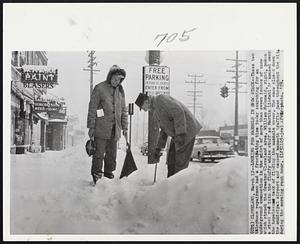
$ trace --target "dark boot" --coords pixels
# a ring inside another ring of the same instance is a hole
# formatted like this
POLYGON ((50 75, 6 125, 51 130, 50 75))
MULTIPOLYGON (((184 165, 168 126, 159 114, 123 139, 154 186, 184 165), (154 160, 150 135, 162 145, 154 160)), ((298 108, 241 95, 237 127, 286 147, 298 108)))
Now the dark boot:
POLYGON ((110 179, 113 179, 114 178, 114 174, 111 172, 104 172, 104 176, 110 179))
POLYGON ((92 173, 92 176, 94 184, 96 184, 97 181, 102 178, 102 173, 92 173))

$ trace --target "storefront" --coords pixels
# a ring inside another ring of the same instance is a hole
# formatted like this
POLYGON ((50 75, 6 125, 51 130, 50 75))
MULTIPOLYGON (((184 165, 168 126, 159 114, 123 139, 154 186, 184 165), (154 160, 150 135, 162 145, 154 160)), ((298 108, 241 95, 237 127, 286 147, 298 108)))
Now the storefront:
POLYGON ((44 152, 46 148, 46 124, 48 124, 48 120, 47 116, 42 114, 43 113, 38 113, 34 112, 33 115, 33 133, 30 151, 33 152, 44 152))
POLYGON ((17 144, 19 145, 24 143, 22 143, 23 141, 24 135, 22 134, 23 128, 21 121, 19 121, 20 113, 20 107, 22 94, 21 96, 20 92, 17 96, 16 90, 14 94, 13 92, 11 95, 11 132, 10 136, 11 146, 11 153, 16 153, 16 146, 17 144))
POLYGON ((67 119, 49 119, 46 131, 47 145, 47 150, 54 150, 56 151, 65 149, 67 145, 67 119))
MULTIPOLYGON (((41 73, 41 71, 47 70, 47 58, 45 52, 33 51, 29 51, 23 52, 16 51, 12 52, 11 67, 11 132, 10 137, 11 153, 21 154, 27 151, 45 151, 45 139, 47 118, 40 116, 34 110, 34 99, 36 95, 42 96, 46 92, 46 87, 37 85, 39 81, 36 77, 44 77, 44 73, 41 73), (35 84, 32 86, 27 85, 31 82, 35 84), (27 73, 28 66, 32 67, 27 73), (32 71, 33 68, 37 69, 32 71)), ((49 75, 52 83, 57 83, 57 71, 53 71, 49 75)))
MULTIPOLYGON (((248 153, 248 125, 246 124, 242 124, 238 126, 238 136, 239 134, 238 143, 238 151, 240 155, 247 155, 248 153)), ((219 128, 220 137, 225 141, 230 143, 231 144, 235 143, 234 142, 234 126, 224 126, 219 128)))
POLYGON ((12 70, 11 95, 11 153, 21 154, 28 150, 31 142, 32 132, 32 125, 33 99, 29 90, 24 90, 20 82, 21 76, 17 69, 12 66, 11 72, 12 70))

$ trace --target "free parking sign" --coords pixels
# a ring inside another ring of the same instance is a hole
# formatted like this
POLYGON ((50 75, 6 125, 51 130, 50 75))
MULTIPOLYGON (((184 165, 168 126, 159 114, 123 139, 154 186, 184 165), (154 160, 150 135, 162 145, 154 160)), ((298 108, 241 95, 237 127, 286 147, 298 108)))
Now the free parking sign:
POLYGON ((170 94, 170 71, 169 67, 165 66, 144 66, 143 69, 143 93, 148 93, 146 94, 155 96, 161 94, 171 95, 170 94))

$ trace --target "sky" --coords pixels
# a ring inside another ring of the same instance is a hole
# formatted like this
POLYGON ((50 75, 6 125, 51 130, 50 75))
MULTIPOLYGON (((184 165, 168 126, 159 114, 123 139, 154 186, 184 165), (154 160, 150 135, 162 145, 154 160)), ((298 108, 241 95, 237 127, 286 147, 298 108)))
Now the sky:
MULTIPOLYGON (((193 98, 189 91, 193 91, 193 84, 185 83, 194 80, 188 75, 198 75, 203 76, 196 81, 205 82, 197 85, 197 90, 202 91, 201 96, 197 96, 196 103, 202 105, 202 111, 200 108, 196 109, 195 115, 202 125, 207 129, 217 129, 221 126, 234 124, 234 114, 235 98, 234 93, 230 93, 228 97, 224 99, 220 95, 220 88, 228 81, 233 81, 234 73, 225 71, 232 68, 234 62, 225 59, 235 59, 235 50, 231 51, 163 51, 161 54, 161 66, 168 66, 170 69, 170 95, 179 100, 188 106, 192 106, 193 102, 193 98)), ((58 80, 59 84, 53 89, 47 92, 59 97, 64 97, 66 100, 68 115, 78 114, 81 126, 86 127, 86 121, 90 92, 90 72, 82 70, 88 66, 88 52, 47 52, 48 61, 47 65, 58 69, 58 80)), ((125 90, 126 99, 126 103, 134 103, 137 96, 142 90, 142 67, 148 65, 146 62, 146 51, 134 51, 98 52, 96 51, 95 55, 97 64, 96 69, 101 71, 94 74, 94 85, 100 82, 104 81, 111 66, 115 64, 126 70, 126 78, 122 83, 125 90)), ((247 123, 247 93, 239 93, 239 123, 247 123)), ((140 126, 144 117, 147 122, 147 116, 135 106, 135 113, 133 117, 133 124, 140 126)), ((239 59, 247 59, 247 52, 239 51, 239 59)), ((241 73, 240 81, 244 82, 247 81, 247 74, 241 73)), ((246 70, 246 66, 243 62, 239 70, 246 70)), ((241 85, 240 91, 246 91, 246 85, 241 85)), ((229 88, 235 85, 226 83, 229 88)), ((189 107, 193 111, 193 108, 189 107)))

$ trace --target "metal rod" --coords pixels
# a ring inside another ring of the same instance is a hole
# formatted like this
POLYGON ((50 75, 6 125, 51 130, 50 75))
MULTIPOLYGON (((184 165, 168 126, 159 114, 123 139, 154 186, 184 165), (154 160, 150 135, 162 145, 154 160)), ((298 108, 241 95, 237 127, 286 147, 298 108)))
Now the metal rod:
POLYGON ((156 182, 156 178, 157 170, 157 163, 155 163, 155 167, 154 178, 154 184, 156 182))
POLYGON ((130 145, 131 145, 131 141, 132 127, 132 115, 130 115, 130 127, 129 140, 130 145))

